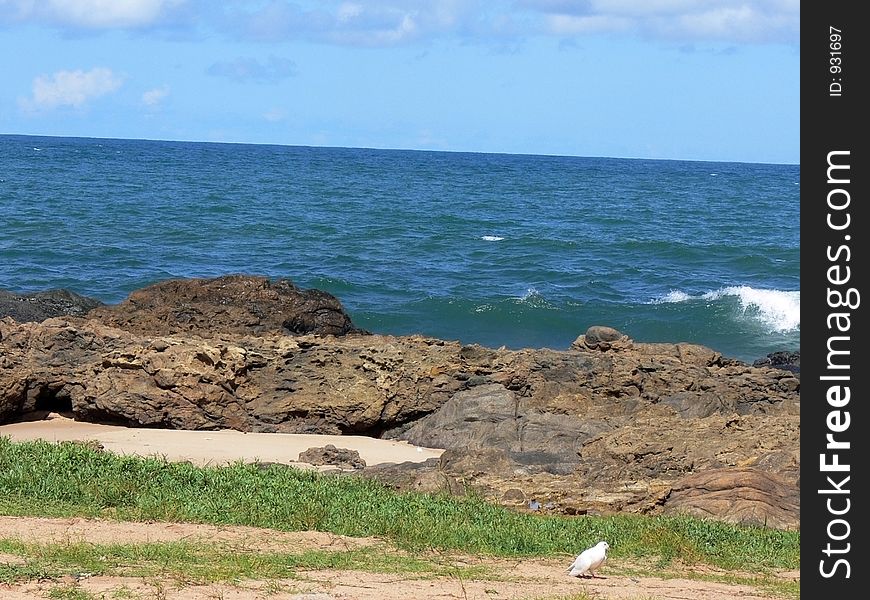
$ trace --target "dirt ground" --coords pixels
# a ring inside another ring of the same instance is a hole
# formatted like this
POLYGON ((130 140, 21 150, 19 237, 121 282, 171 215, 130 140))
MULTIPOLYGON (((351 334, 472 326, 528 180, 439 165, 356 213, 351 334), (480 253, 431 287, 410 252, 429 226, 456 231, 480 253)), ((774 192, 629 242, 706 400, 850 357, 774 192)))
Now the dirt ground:
MULTIPOLYGON (((487 574, 481 579, 404 574, 333 570, 297 570, 297 578, 264 581, 246 580, 204 585, 175 579, 114 576, 91 576, 86 573, 61 578, 0 585, 0 598, 11 600, 58 598, 90 598, 176 600, 435 600, 569 600, 583 593, 597 600, 757 600, 773 598, 757 587, 695 579, 691 575, 717 575, 707 567, 693 572, 687 569, 661 577, 619 575, 632 569, 612 558, 603 566, 597 579, 576 579, 565 574, 570 560, 506 559, 429 555, 433 559, 455 566, 484 566, 487 574)), ((290 533, 246 527, 219 527, 195 524, 169 523, 136 523, 88 520, 80 518, 56 519, 0 516, 0 539, 46 544, 83 543, 106 544, 182 541, 218 544, 229 551, 299 553, 306 550, 344 551, 367 546, 376 546, 384 552, 398 552, 379 540, 350 538, 319 532, 290 533)), ((0 568, 23 563, 21 557, 0 553, 0 568)), ((800 579, 797 571, 777 575, 787 580, 800 579)))

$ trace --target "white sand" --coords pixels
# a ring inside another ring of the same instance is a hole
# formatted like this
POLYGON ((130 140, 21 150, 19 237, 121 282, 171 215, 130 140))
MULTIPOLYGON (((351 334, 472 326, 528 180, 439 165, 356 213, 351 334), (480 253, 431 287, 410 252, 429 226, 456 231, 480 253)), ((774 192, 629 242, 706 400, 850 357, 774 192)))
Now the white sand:
POLYGON ((51 412, 45 419, 0 425, 0 435, 19 441, 41 439, 51 441, 95 440, 102 444, 105 450, 124 455, 157 456, 172 461, 188 461, 198 465, 221 465, 241 460, 247 462, 270 462, 306 466, 297 462, 300 453, 310 448, 332 444, 337 448, 357 450, 367 465, 410 461, 417 462, 440 456, 443 450, 417 447, 405 442, 377 439, 361 436, 265 433, 244 433, 232 430, 200 431, 136 428, 80 422, 51 412))

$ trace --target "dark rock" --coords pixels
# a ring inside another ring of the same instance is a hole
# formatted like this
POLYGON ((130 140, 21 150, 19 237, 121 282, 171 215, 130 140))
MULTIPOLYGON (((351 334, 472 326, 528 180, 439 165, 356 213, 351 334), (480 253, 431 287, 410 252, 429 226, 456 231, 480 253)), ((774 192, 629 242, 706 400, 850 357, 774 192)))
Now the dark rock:
POLYGON ((317 334, 340 335, 363 332, 354 326, 338 299, 325 292, 313 289, 302 290, 287 280, 271 281, 264 277, 232 275, 211 279, 184 279, 164 281, 134 292, 120 304, 101 307, 91 311, 88 316, 111 326, 144 335, 169 335, 181 333, 191 333, 204 337, 211 337, 219 333, 258 334, 280 331, 293 334, 317 334))
POLYGON ((40 322, 48 318, 63 316, 82 316, 92 309, 102 305, 101 301, 76 294, 68 290, 60 289, 27 294, 17 294, 0 289, 0 318, 9 317, 18 322, 40 322))
POLYGON ((529 461, 537 457, 536 464, 552 463, 554 469, 560 469, 554 464, 569 462, 581 441, 586 438, 581 421, 574 416, 546 412, 530 407, 527 400, 518 398, 514 392, 505 388, 502 384, 485 384, 457 393, 435 412, 417 421, 397 437, 415 445, 449 449, 498 447, 513 452, 529 461))
POLYGON ((516 421, 517 401, 515 394, 500 384, 484 384, 456 394, 434 413, 418 421, 398 438, 419 446, 442 448, 480 447, 484 446, 511 447, 517 444, 519 439, 516 421))
POLYGON ((768 366, 789 371, 799 377, 800 371, 800 352, 779 351, 769 354, 764 358, 759 359, 753 362, 753 366, 758 367, 768 366))
POLYGON ((360 456, 359 451, 342 448, 338 448, 330 443, 323 447, 312 447, 299 454, 298 461, 317 466, 328 465, 337 467, 343 470, 357 470, 365 468, 366 464, 360 456))

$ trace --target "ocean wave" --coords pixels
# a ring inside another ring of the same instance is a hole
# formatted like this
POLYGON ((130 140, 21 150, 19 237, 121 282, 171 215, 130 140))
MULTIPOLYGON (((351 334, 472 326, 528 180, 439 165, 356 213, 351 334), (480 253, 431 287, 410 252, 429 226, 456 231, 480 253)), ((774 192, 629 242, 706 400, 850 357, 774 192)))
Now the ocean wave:
POLYGON ((557 308, 550 302, 538 290, 531 286, 523 295, 512 299, 516 304, 523 305, 531 308, 553 310, 557 308))
POLYGON ((651 301, 650 304, 664 304, 688 302, 695 300, 703 300, 710 303, 736 301, 735 316, 742 319, 750 319, 762 325, 770 331, 780 333, 800 330, 800 291, 791 291, 772 289, 761 289, 744 286, 729 286, 694 296, 679 290, 672 290, 666 294, 651 301))
POLYGON ((480 239, 486 241, 501 241, 505 239, 504 237, 492 235, 485 235, 480 238, 480 239))
POLYGON ((651 302, 652 304, 673 303, 683 302, 689 300, 693 297, 684 292, 677 290, 672 290, 660 298, 656 299, 651 302))

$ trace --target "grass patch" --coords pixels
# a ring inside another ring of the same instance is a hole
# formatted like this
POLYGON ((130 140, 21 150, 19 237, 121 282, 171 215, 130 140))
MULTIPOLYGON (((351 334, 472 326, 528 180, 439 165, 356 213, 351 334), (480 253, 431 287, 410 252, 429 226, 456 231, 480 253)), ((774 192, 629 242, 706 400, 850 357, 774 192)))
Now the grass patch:
POLYGON ((799 568, 800 532, 736 526, 720 522, 686 517, 650 517, 626 515, 607 517, 572 517, 521 514, 486 502, 480 498, 395 492, 383 485, 359 477, 331 475, 279 466, 267 467, 238 463, 229 466, 204 468, 164 460, 119 456, 76 443, 14 442, 0 436, 0 514, 48 516, 83 516, 137 521, 148 520, 255 526, 287 531, 314 530, 357 537, 377 536, 407 550, 437 549, 500 556, 537 556, 570 555, 605 538, 610 544, 612 558, 653 559, 664 565, 673 561, 744 570, 750 565, 759 571, 799 568))
POLYGON ((52 600, 97 600, 97 597, 74 586, 65 586, 51 589, 47 597, 52 600))
POLYGON ((21 557, 25 562, 20 565, 7 565, 5 571, 0 573, 0 583, 10 583, 40 579, 57 579, 63 576, 106 575, 148 578, 170 578, 194 584, 204 584, 249 579, 269 580, 295 578, 301 570, 352 570, 432 577, 445 576, 458 576, 466 579, 483 575, 485 570, 477 567, 457 567, 442 561, 426 559, 395 552, 385 552, 383 548, 369 547, 344 551, 309 550, 297 553, 263 552, 245 552, 219 544, 176 542, 129 544, 55 543, 48 544, 24 543, 17 540, 3 539, 0 543, 0 551, 21 557))

